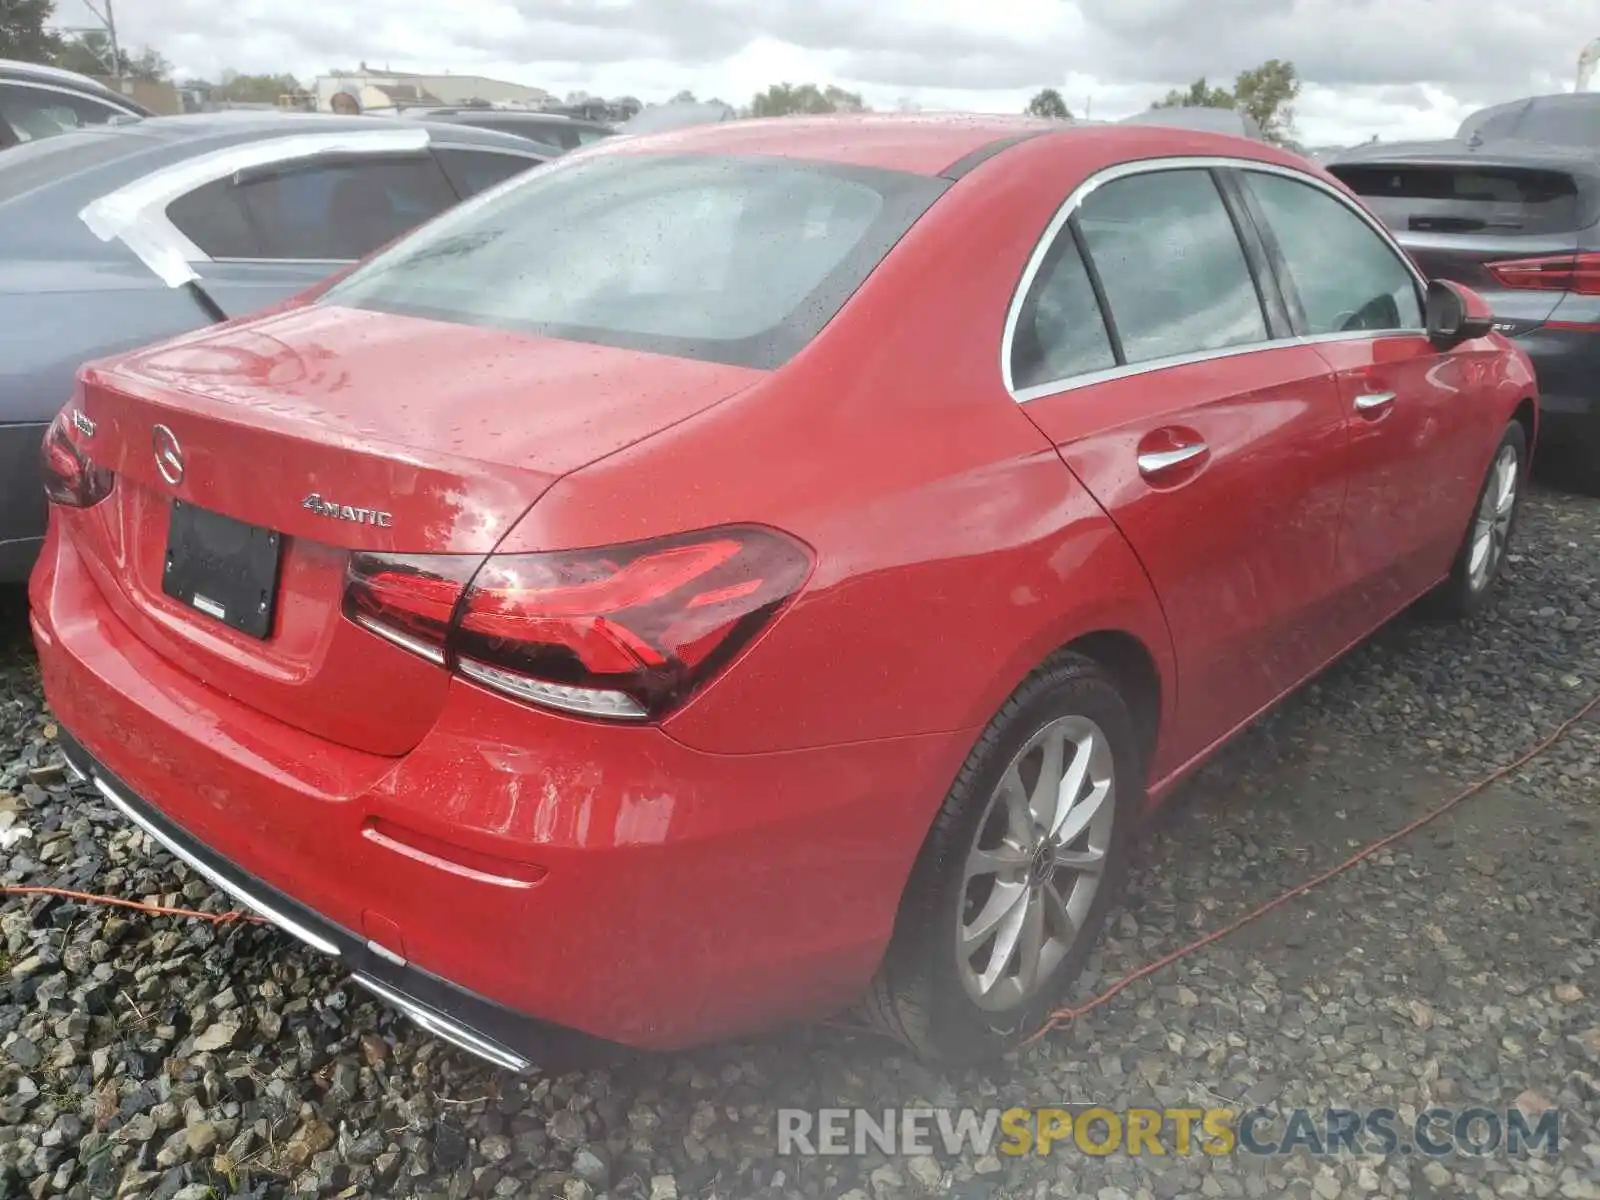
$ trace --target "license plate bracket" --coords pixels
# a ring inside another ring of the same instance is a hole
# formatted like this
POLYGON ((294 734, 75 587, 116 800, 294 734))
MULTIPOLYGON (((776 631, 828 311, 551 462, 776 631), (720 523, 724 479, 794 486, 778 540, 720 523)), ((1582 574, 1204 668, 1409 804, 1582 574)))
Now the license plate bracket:
POLYGON ((176 499, 172 505, 162 583, 163 593, 212 618, 256 639, 265 639, 271 634, 275 617, 281 558, 281 536, 275 531, 253 526, 176 499))

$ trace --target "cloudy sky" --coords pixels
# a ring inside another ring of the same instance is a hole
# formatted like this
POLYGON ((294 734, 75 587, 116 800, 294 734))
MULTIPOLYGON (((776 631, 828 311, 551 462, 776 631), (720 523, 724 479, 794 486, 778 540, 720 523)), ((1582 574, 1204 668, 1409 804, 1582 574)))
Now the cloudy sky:
MULTIPOLYGON (((1301 139, 1310 145, 1448 134, 1473 107, 1536 91, 1570 90, 1581 45, 1600 34, 1600 7, 1592 0, 975 0, 326 0, 303 6, 286 0, 115 0, 123 46, 154 45, 186 75, 214 78, 226 67, 245 72, 290 71, 303 79, 363 60, 392 69, 483 74, 538 85, 560 94, 575 90, 660 100, 684 88, 739 104, 772 81, 834 83, 861 92, 871 106, 1016 111, 1041 86, 1057 87, 1077 115, 1113 118, 1140 111, 1169 88, 1202 75, 1229 82, 1237 71, 1271 57, 1292 59, 1305 83, 1297 113, 1301 139)), ((58 23, 87 24, 81 0, 58 0, 58 23)))

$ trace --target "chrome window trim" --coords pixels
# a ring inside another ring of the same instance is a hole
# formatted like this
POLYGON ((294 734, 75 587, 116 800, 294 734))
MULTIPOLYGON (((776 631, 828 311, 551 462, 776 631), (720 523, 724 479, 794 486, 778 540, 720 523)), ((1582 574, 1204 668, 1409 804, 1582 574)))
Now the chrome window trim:
POLYGON ((1403 337, 1427 337, 1425 329, 1390 329, 1346 332, 1255 341, 1216 349, 1171 356, 1099 370, 1012 391, 1013 400, 1020 404, 1098 384, 1157 371, 1294 346, 1305 346, 1361 340, 1378 340, 1403 337))
POLYGON ((536 165, 541 165, 550 161, 550 157, 516 147, 469 141, 450 141, 434 139, 431 143, 433 149, 490 154, 503 157, 525 159, 536 165))
POLYGON ((39 80, 14 77, 0 77, 0 89, 11 87, 51 92, 95 103, 119 115, 143 118, 142 114, 131 108, 100 95, 86 91, 81 88, 49 83, 39 80))
POLYGON ((431 147, 430 133, 422 126, 327 133, 306 133, 258 139, 220 148, 152 172, 88 203, 78 216, 102 242, 120 238, 168 287, 181 287, 201 278, 194 265, 215 261, 188 238, 166 216, 167 205, 190 192, 241 171, 330 154, 371 155, 419 152, 431 147))
POLYGON ((326 264, 336 266, 346 265, 359 261, 358 259, 331 258, 278 258, 235 256, 212 256, 206 260, 219 265, 231 264, 252 265, 318 266, 326 264))
POLYGON ((1199 351, 1125 364, 1050 381, 1019 390, 1007 385, 1015 401, 1020 403, 1093 385, 1169 368, 1224 359, 1288 344, 1284 339, 1269 339, 1237 344, 1206 351, 1199 351))
POLYGON ((1360 340, 1380 340, 1401 337, 1428 337, 1427 330, 1423 328, 1398 328, 1396 329, 1345 331, 1324 334, 1299 336, 1291 340, 1296 344, 1309 346, 1360 340))
POLYGON ((1328 342, 1425 335, 1422 329, 1355 331, 1274 339, 1164 357, 1061 378, 1018 390, 1011 369, 1013 345, 1022 307, 1046 258, 1071 216, 1093 191, 1110 182, 1131 176, 1177 170, 1229 170, 1277 175, 1314 187, 1354 212, 1394 252, 1418 287, 1420 304, 1427 282, 1390 231, 1335 186, 1300 170, 1244 157, 1181 155, 1118 163, 1096 172, 1077 186, 1057 209, 1031 254, 1008 307, 1000 348, 1001 377, 1006 390, 1018 404, 1103 382, 1185 365, 1216 360, 1286 345, 1312 345, 1328 342))

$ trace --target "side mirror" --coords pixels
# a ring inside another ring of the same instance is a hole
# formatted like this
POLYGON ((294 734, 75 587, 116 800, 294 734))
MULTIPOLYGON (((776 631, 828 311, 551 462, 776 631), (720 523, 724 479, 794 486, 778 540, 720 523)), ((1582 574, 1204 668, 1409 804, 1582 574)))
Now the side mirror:
POLYGON ((1426 295, 1425 311, 1426 331, 1431 344, 1441 351, 1450 349, 1464 342, 1486 336, 1491 332, 1494 320, 1488 303, 1472 289, 1448 280, 1434 279, 1429 282, 1426 295))

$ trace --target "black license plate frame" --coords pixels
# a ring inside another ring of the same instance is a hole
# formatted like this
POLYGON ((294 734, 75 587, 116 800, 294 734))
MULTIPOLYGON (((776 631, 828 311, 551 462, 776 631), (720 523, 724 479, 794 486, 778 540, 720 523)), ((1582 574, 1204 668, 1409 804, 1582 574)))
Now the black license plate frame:
POLYGON ((162 585, 164 594, 213 619, 255 639, 266 640, 271 634, 275 620, 281 569, 282 536, 275 531, 252 525, 183 501, 173 500, 169 521, 162 585))

